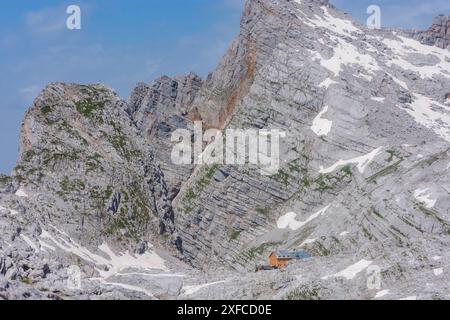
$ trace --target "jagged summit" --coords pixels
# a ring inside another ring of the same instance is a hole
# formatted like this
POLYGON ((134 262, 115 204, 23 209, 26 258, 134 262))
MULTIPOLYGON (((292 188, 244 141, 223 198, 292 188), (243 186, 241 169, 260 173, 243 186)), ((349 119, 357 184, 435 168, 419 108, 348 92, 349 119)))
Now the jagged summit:
MULTIPOLYGON (((437 46, 425 45, 406 32, 367 29, 324 1, 248 0, 245 5, 240 32, 217 67, 204 81, 194 74, 172 78, 163 76, 148 84, 138 83, 127 102, 103 85, 51 84, 40 94, 24 118, 20 159, 12 177, 0 176, 0 296, 10 297, 56 298, 60 295, 81 298, 224 298, 298 299, 447 298, 450 225, 449 218, 450 109, 447 101, 450 90, 450 52, 441 46, 441 40, 430 41, 437 46), (280 147, 280 169, 276 175, 262 176, 257 166, 208 165, 176 165, 171 162, 172 134, 177 129, 192 129, 194 120, 203 120, 204 128, 235 129, 277 129, 287 133, 280 147), (305 250, 311 258, 290 264, 285 271, 252 272, 277 249, 305 250), (82 289, 66 287, 69 269, 73 265, 81 267, 82 289), (367 288, 367 274, 371 270, 380 271, 381 287, 367 288)), ((443 35, 440 21, 431 30, 443 35)))
POLYGON ((412 35, 416 39, 426 44, 430 45, 434 45, 439 47, 445 49, 445 48, 450 49, 450 16, 440 15, 434 18, 431 26, 428 30, 424 31, 413 31, 412 35))

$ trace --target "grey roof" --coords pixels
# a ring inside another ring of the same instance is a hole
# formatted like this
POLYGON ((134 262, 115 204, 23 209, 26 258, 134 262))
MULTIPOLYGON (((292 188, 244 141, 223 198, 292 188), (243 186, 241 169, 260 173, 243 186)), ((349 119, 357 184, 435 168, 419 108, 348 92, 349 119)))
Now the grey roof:
POLYGON ((281 249, 276 251, 276 255, 278 259, 290 259, 301 260, 309 258, 310 256, 308 252, 301 250, 293 250, 295 251, 289 250, 281 250, 281 249))

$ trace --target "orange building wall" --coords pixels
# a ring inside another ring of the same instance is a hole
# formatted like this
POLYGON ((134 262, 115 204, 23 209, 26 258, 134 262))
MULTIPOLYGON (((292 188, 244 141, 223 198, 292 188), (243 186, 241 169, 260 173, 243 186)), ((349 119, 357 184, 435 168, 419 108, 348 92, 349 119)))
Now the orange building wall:
POLYGON ((284 268, 287 266, 288 260, 286 259, 277 259, 276 254, 275 255, 274 253, 269 256, 269 265, 272 267, 280 268, 284 268))

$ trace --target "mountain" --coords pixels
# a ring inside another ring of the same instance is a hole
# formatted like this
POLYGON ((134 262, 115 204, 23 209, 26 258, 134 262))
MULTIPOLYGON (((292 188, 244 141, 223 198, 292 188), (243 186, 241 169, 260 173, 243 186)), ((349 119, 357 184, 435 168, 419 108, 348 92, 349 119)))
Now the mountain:
POLYGON ((435 17, 433 21, 432 25, 428 30, 424 31, 412 31, 412 37, 421 42, 427 44, 431 45, 435 45, 441 48, 449 48, 450 44, 450 16, 447 17, 443 15, 438 15, 440 16, 435 17))
POLYGON ((178 298, 241 299, 445 299, 449 297, 450 183, 450 51, 446 49, 443 17, 436 19, 431 29, 424 32, 404 30, 368 30, 324 0, 246 0, 240 32, 216 68, 204 81, 194 74, 175 78, 163 76, 150 84, 138 84, 126 102, 104 85, 49 84, 26 113, 22 126, 20 158, 12 176, 0 176, 0 297, 12 299, 125 299, 136 298, 173 299, 178 298), (204 129, 279 130, 285 133, 280 145, 280 169, 274 174, 263 174, 259 165, 188 164, 178 165, 171 160, 176 130, 192 131, 200 120, 204 129), (309 259, 289 264, 286 270, 253 271, 276 249, 300 249, 308 252, 309 259), (77 286, 68 285, 80 278, 77 286))

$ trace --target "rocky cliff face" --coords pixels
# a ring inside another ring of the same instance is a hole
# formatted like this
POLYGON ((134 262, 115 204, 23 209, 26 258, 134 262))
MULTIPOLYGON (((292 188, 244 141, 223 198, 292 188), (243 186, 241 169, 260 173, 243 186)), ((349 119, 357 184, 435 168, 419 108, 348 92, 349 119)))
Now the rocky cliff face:
POLYGON ((416 31, 412 32, 412 36, 423 43, 430 45, 435 45, 441 48, 449 48, 450 44, 450 16, 440 15, 433 19, 432 26, 428 30, 424 31, 416 31))
MULTIPOLYGON (((450 220, 450 111, 446 94, 450 92, 450 51, 445 50, 445 34, 427 42, 416 33, 368 30, 324 1, 247 0, 241 23, 241 31, 216 69, 204 82, 193 74, 176 78, 162 77, 149 84, 138 84, 128 101, 121 100, 111 89, 98 85, 51 84, 42 92, 24 118, 20 159, 12 177, 0 176, 0 294, 7 298, 62 298, 66 295, 82 298, 285 298, 289 299, 340 298, 446 298, 449 293, 448 283, 450 220), (195 120, 203 120, 204 128, 235 129, 278 129, 287 133, 281 144, 281 168, 276 175, 264 176, 257 165, 174 165, 170 158, 174 144, 170 137, 176 129, 192 129, 195 120), (285 273, 274 271, 252 273, 256 265, 264 263, 269 253, 278 248, 307 250, 312 259, 291 264, 285 273), (66 285, 72 265, 80 266, 82 287, 73 289, 66 285), (375 287, 367 287, 367 279, 376 271, 381 282, 375 287)), ((435 23, 432 32, 442 34, 442 24, 435 23)))

